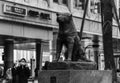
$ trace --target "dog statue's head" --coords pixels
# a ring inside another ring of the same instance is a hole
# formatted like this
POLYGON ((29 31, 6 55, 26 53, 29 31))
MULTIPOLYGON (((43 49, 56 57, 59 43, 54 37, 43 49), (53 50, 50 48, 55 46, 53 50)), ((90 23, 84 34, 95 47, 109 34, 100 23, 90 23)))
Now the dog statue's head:
POLYGON ((60 23, 69 23, 71 21, 72 15, 73 14, 67 13, 57 13, 57 22, 60 23))

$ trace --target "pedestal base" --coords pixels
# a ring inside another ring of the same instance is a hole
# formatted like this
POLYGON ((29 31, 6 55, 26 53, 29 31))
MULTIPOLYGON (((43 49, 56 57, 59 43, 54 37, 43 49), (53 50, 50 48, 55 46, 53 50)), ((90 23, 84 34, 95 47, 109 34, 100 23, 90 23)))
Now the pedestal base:
POLYGON ((38 83, 112 83, 112 71, 106 71, 90 70, 43 70, 45 71, 40 71, 39 74, 38 79, 38 83))
POLYGON ((67 62, 63 61, 65 62, 47 62, 43 68, 43 70, 72 70, 70 69, 75 70, 97 70, 97 66, 96 63, 92 62, 67 62))

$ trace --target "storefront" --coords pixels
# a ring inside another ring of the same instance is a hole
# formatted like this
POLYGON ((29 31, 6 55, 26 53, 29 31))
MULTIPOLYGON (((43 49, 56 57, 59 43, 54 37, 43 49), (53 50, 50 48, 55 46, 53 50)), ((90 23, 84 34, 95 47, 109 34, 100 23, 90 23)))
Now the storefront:
POLYGON ((54 26, 52 24, 52 13, 49 11, 40 9, 33 7, 27 6, 20 4, 14 3, 7 1, 0 1, 0 46, 2 50, 1 52, 2 59, 4 63, 5 72, 8 68, 9 68, 13 66, 13 62, 14 63, 20 59, 23 58, 29 59, 28 60, 29 63, 30 59, 35 59, 35 64, 37 73, 40 68, 41 70, 42 64, 42 55, 45 54, 46 50, 47 50, 48 53, 50 48, 51 48, 50 43, 52 41, 53 37, 53 30, 52 30, 54 26))

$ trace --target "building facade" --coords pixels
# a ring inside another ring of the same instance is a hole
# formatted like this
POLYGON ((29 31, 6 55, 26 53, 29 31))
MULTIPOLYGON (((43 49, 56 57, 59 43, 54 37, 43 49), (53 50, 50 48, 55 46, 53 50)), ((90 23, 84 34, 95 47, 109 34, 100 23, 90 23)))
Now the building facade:
MULTIPOLYGON (((56 21, 56 13, 59 12, 68 12, 72 13, 75 26, 79 34, 81 26, 81 24, 85 6, 85 0, 0 0, 0 45, 3 50, 4 48, 5 55, 8 55, 5 57, 9 57, 6 62, 10 60, 14 61, 13 60, 14 56, 16 61, 17 60, 28 55, 30 59, 31 59, 35 58, 36 62, 36 66, 38 66, 41 58, 43 58, 38 56, 40 55, 45 55, 43 61, 50 60, 51 60, 51 57, 48 57, 55 54, 56 46, 56 41, 58 29, 58 24, 56 21), (32 53, 29 52, 33 51, 32 52, 32 53), (14 50, 15 52, 12 51, 14 50)), ((88 58, 94 61, 95 58, 94 53, 96 51, 93 47, 94 41, 93 43, 94 36, 98 35, 99 45, 99 49, 98 47, 99 52, 97 56, 103 55, 102 35, 101 20, 100 0, 89 0, 89 1, 86 18, 83 31, 83 37, 82 42, 84 47, 87 47, 86 52, 87 58, 88 58)), ((116 21, 113 18, 113 42, 114 52, 116 53, 120 51, 120 44, 119 46, 120 39, 119 41, 120 37, 119 29, 118 29, 116 21)), ((120 1, 119 0, 115 0, 116 5, 118 14, 119 14, 120 1)))

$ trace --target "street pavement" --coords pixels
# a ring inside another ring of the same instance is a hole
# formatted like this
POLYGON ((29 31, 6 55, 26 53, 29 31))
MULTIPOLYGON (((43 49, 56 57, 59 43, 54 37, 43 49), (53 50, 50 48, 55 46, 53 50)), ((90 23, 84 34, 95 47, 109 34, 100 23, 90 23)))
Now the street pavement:
POLYGON ((32 79, 34 80, 29 80, 28 83, 38 83, 38 79, 32 79))

